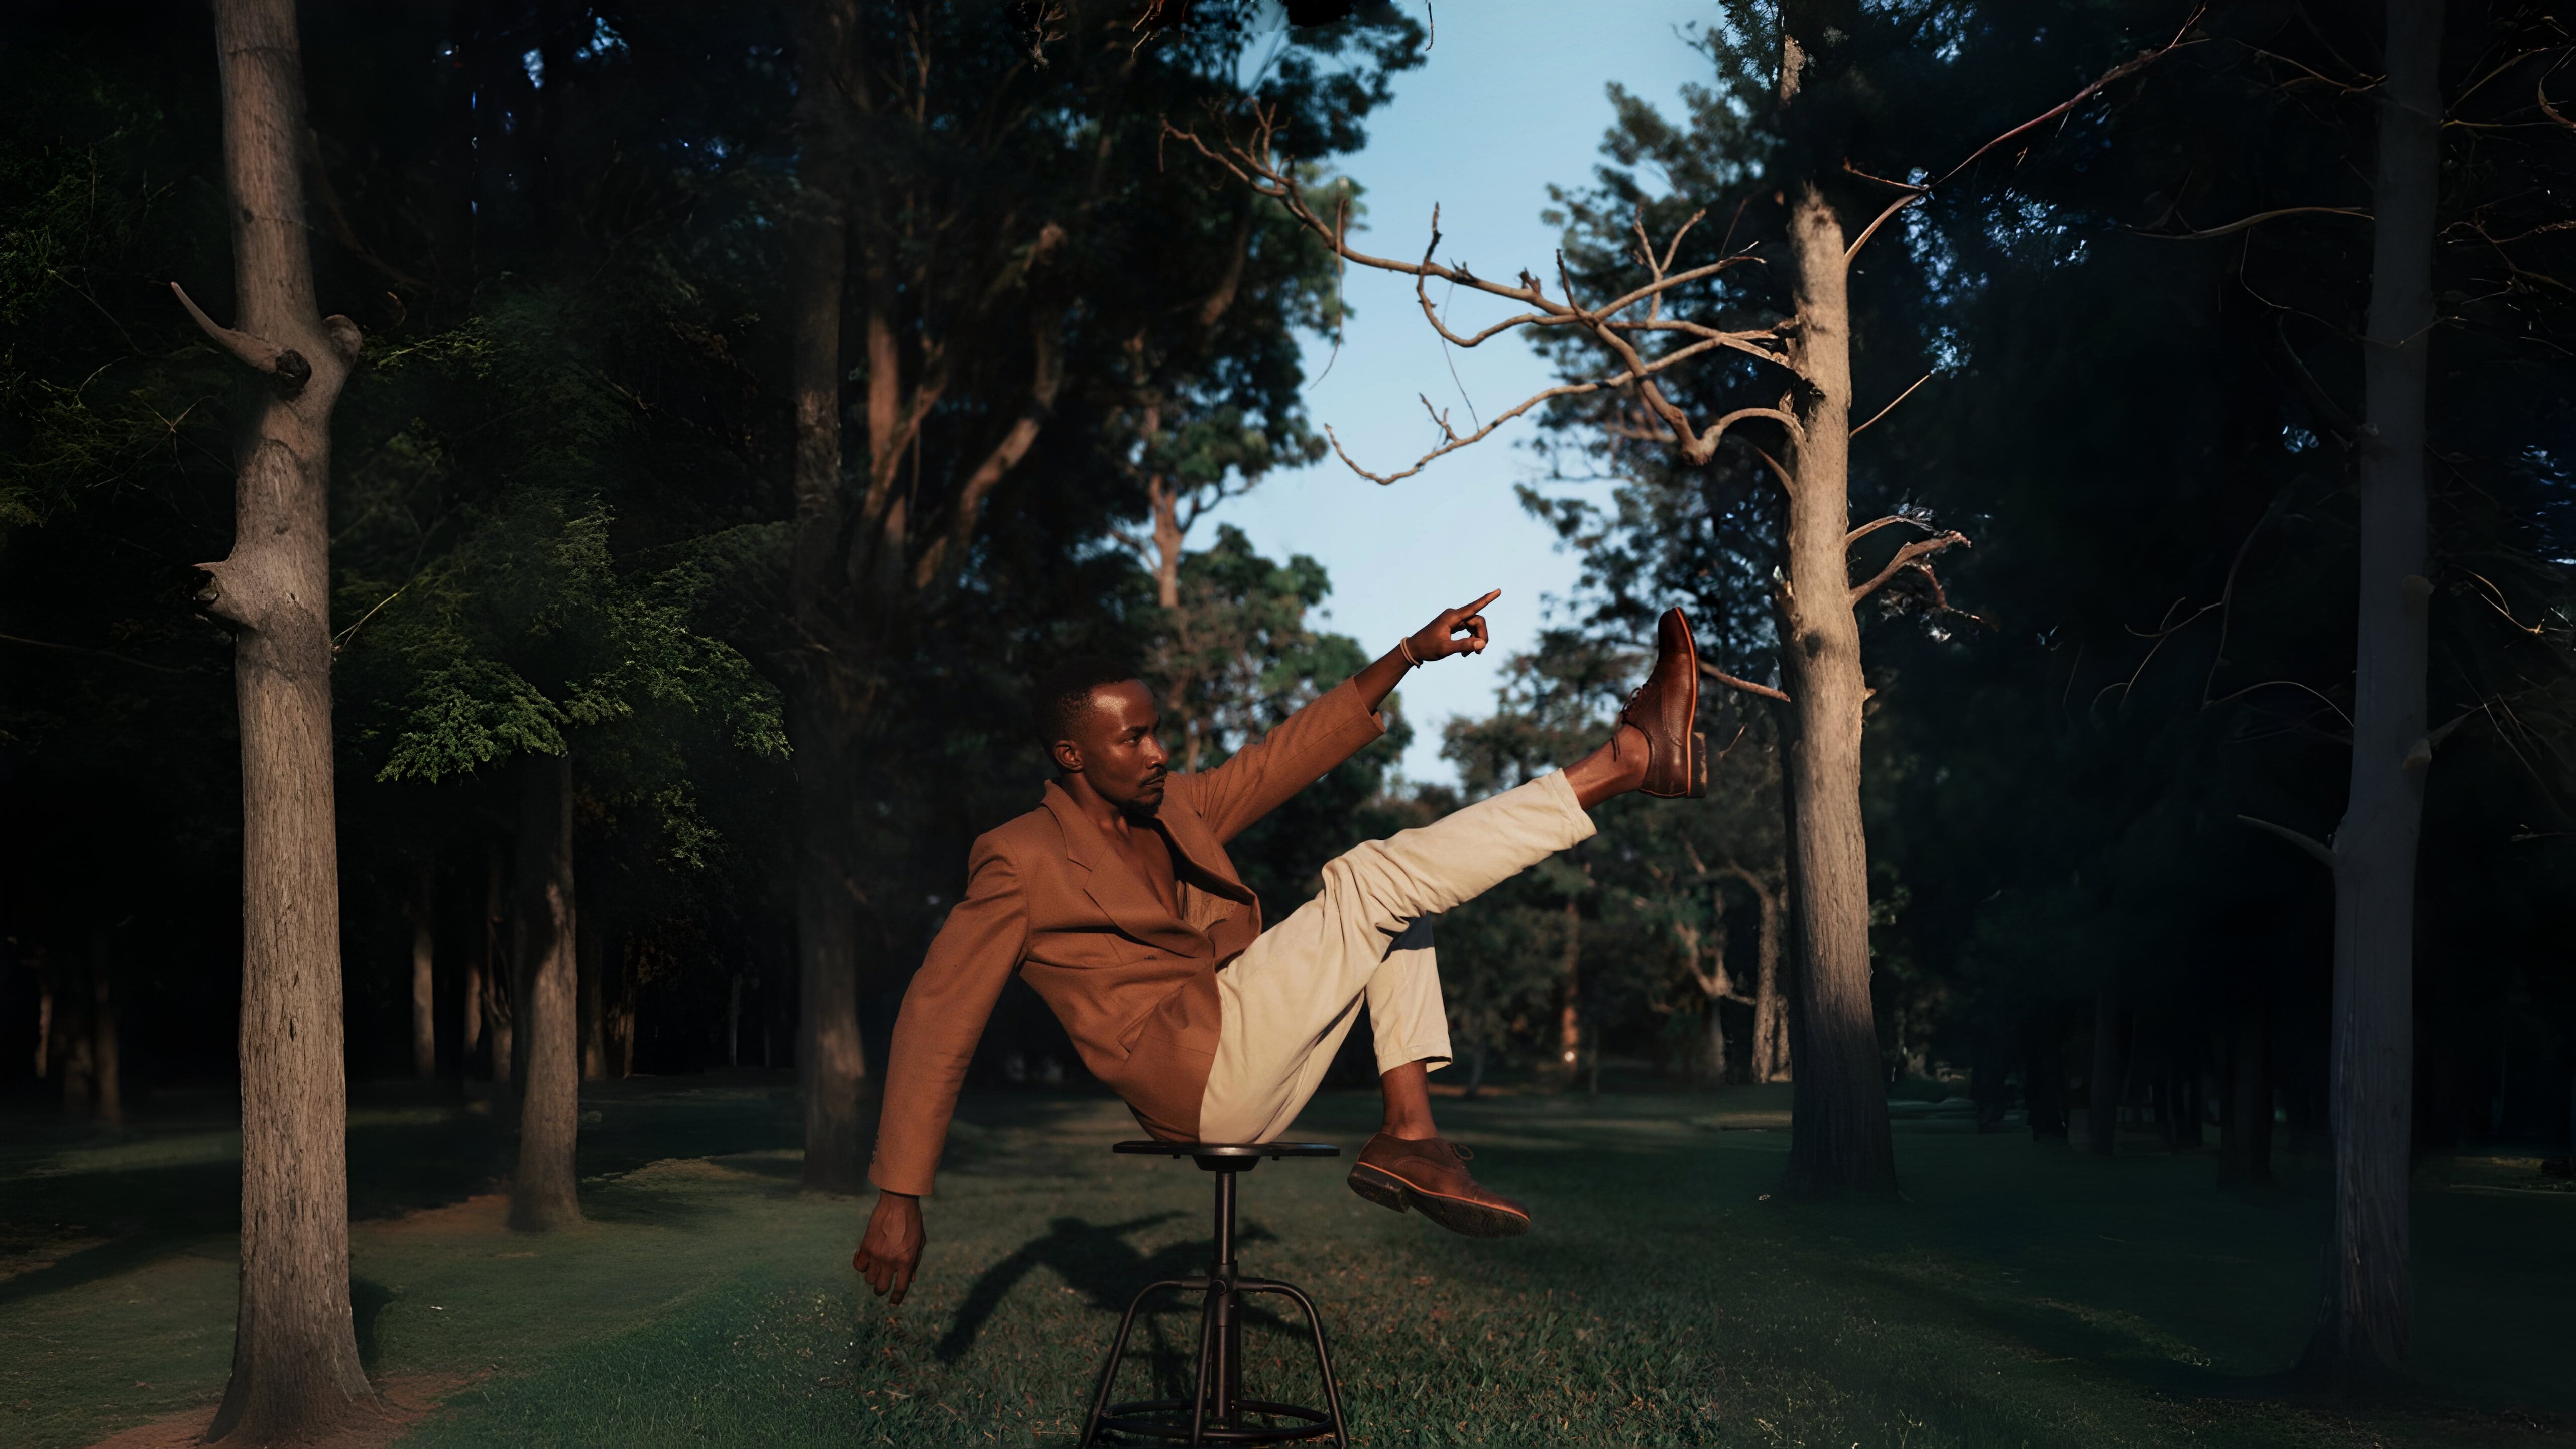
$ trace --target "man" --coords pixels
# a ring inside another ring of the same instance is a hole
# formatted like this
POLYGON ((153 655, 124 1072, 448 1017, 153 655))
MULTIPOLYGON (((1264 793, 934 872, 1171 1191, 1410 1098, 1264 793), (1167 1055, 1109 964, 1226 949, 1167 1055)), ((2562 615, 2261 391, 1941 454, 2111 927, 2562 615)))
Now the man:
POLYGON ((878 1293, 902 1302, 926 1242, 918 1199, 927 1194, 965 1070, 1003 984, 1016 971, 1054 1008, 1091 1072, 1118 1092, 1148 1131, 1165 1140, 1268 1142, 1282 1134, 1312 1095, 1365 1000, 1374 1024, 1384 1123, 1360 1154, 1348 1184, 1365 1199, 1476 1237, 1526 1232, 1528 1212, 1478 1184, 1432 1120, 1426 1072, 1452 1059, 1426 921, 1594 833, 1587 811, 1630 789, 1670 797, 1705 793, 1706 746, 1695 728, 1698 667, 1689 628, 1677 609, 1662 616, 1655 667, 1623 712, 1611 742, 1574 765, 1328 863, 1319 895, 1267 932, 1223 844, 1383 733, 1377 709, 1409 668, 1485 648, 1491 594, 1440 616, 1361 672, 1210 772, 1170 775, 1151 692, 1120 668, 1074 664, 1041 685, 1039 731, 1058 772, 1039 807, 978 839, 970 852, 969 882, 908 989, 892 1039, 871 1180, 881 1191, 853 1263, 878 1293))

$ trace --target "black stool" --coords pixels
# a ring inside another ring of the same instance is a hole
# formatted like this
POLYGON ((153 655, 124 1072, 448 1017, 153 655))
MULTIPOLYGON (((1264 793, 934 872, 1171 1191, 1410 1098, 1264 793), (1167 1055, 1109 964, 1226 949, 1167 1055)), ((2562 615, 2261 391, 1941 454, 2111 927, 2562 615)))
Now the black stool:
POLYGON ((1115 1144, 1116 1154, 1192 1157, 1201 1170, 1214 1173, 1215 1260, 1207 1276, 1160 1281, 1146 1286, 1129 1304, 1114 1338, 1080 1445, 1088 1449, 1104 1430, 1198 1445, 1267 1444, 1330 1437, 1344 1449, 1349 1445, 1338 1389, 1316 1306, 1299 1288, 1285 1282, 1239 1276, 1235 1260, 1236 1177, 1266 1157, 1334 1157, 1340 1148, 1329 1144, 1274 1142, 1258 1144, 1132 1141, 1115 1144), (1151 1294, 1167 1289, 1204 1292, 1195 1392, 1191 1398, 1109 1403, 1135 1315, 1151 1294), (1308 1317, 1327 1410, 1246 1398, 1242 1388, 1241 1298, 1261 1292, 1292 1298, 1308 1317), (1290 1424, 1258 1426, 1245 1423, 1247 1417, 1293 1420, 1290 1424))

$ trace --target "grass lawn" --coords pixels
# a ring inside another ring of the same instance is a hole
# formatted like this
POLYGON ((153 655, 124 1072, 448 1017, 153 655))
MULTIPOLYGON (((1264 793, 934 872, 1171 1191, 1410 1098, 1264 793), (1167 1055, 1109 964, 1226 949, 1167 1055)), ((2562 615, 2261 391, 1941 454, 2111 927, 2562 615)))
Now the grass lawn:
MULTIPOLYGON (((2136 1148, 2108 1161, 1931 1119, 1897 1125, 1907 1204, 1816 1208, 1768 1200, 1785 1147, 1782 1088, 1712 1094, 1523 1096, 1440 1104, 1486 1180, 1532 1206, 1538 1231, 1504 1243, 1461 1240, 1353 1197, 1334 1162, 1272 1162, 1243 1179, 1246 1270, 1303 1283, 1322 1305, 1362 1445, 2340 1445, 2576 1442, 2576 1194, 2543 1191, 2531 1165, 2486 1158, 2429 1168, 2416 1200, 2419 1363, 2428 1395, 2363 1411, 2285 1400, 2271 1380, 2297 1354, 2310 1313, 2326 1208, 2319 1164, 2288 1159, 2283 1188, 2241 1196, 2215 1190, 2213 1157, 2136 1148)), ((1207 1179, 1187 1163, 1111 1157, 1134 1124, 1109 1100, 1023 1095, 968 1099, 934 1200, 924 1281, 900 1311, 867 1298, 848 1266, 861 1206, 797 1195, 797 1107, 781 1079, 750 1075, 617 1084, 587 1097, 583 1229, 547 1238, 509 1234, 487 1177, 499 1154, 485 1115, 362 1089, 353 1117, 353 1276, 362 1354, 412 1416, 403 1444, 1070 1445, 1116 1313, 1141 1281, 1199 1267, 1206 1250, 1207 1179)), ((21 1117, 0 1149, 0 1444, 50 1449, 213 1409, 231 1350, 237 1137, 179 1114, 120 1138, 49 1136, 21 1117)), ((1290 1324, 1256 1317, 1247 1350, 1256 1394, 1315 1401, 1290 1324)), ((1147 1321, 1125 1395, 1181 1380, 1196 1319, 1177 1311, 1147 1321)), ((1296 1134, 1356 1147, 1374 1123, 1374 1095, 1321 1098, 1296 1134)))

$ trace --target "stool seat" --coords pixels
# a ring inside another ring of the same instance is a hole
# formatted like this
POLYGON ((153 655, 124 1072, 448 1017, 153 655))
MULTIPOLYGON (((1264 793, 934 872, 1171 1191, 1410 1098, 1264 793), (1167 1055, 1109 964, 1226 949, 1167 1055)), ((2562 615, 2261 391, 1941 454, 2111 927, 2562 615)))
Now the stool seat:
POLYGON ((1235 1258, 1237 1177, 1268 1158, 1335 1158, 1341 1150, 1334 1144, 1289 1142, 1245 1143, 1133 1140, 1114 1144, 1115 1154, 1193 1159, 1200 1169, 1214 1174, 1214 1259, 1207 1274, 1147 1284, 1130 1303, 1113 1338, 1079 1445, 1089 1449, 1106 1433, 1198 1446, 1273 1444, 1327 1438, 1348 1449, 1348 1433, 1319 1311, 1303 1291, 1290 1283, 1242 1275, 1235 1258), (1194 1387, 1190 1397, 1112 1403, 1111 1398, 1135 1318, 1148 1299, 1160 1291, 1203 1294, 1194 1387), (1242 1311, 1246 1298, 1266 1294, 1287 1298, 1303 1310, 1327 1405, 1319 1408, 1251 1398, 1243 1388, 1242 1311))
POLYGON ((1267 1158, 1314 1158, 1339 1156, 1341 1149, 1335 1144, 1303 1142, 1229 1143, 1149 1139, 1125 1141, 1115 1144, 1112 1149, 1116 1154, 1193 1158, 1204 1171, 1245 1171, 1267 1158))

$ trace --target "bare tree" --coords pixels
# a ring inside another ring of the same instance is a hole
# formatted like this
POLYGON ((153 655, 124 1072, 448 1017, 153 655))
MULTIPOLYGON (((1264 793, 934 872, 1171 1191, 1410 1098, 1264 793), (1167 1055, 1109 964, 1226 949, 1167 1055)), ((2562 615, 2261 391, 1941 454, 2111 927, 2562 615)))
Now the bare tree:
POLYGON ((235 638, 244 817, 242 1004, 239 1043, 243 1112, 241 1268, 234 1356, 229 1384, 206 1438, 262 1443, 314 1437, 371 1392, 358 1358, 349 1295, 344 1081, 330 670, 328 499, 331 412, 362 343, 347 317, 318 315, 311 272, 300 161, 306 128, 296 16, 291 0, 216 0, 214 10, 238 328, 219 327, 173 283, 177 298, 211 339, 260 375, 253 414, 239 436, 235 544, 199 597, 235 638))
POLYGON ((2365 420, 2357 439, 2359 497, 2357 649, 2348 798, 2331 850, 2336 902, 2332 1071, 2335 1177, 2333 1250, 2311 1363, 2347 1379, 2376 1381, 2404 1367, 2411 1348, 2409 1201, 2413 1044, 2414 890, 2427 768, 2436 744, 2427 723, 2429 552, 2425 468, 2428 361, 2435 321, 2432 274, 2443 104, 2439 81, 2443 16, 2442 0, 2386 0, 2385 80, 2380 89, 2371 303, 2364 358, 2365 420))
MULTIPOLYGON (((1739 426, 1760 426, 1772 446, 1751 445, 1786 494, 1786 526, 1774 603, 1782 680, 1777 689, 1702 667, 1713 681, 1774 701, 1781 708, 1796 1006, 1786 1017, 1797 1064, 1788 1191, 1816 1194, 1892 1194, 1896 1184, 1870 995, 1868 871, 1860 801, 1862 717, 1869 691, 1862 666, 1856 606, 1892 585, 1917 591, 1929 609, 1949 609, 1933 560, 1968 539, 1907 512, 1850 524, 1850 438, 1879 419, 1852 419, 1851 312, 1846 288, 1853 259, 1889 220, 1995 148, 2056 118, 2172 49, 2176 41, 2116 67, 2068 101, 1988 142, 1930 186, 1888 182, 1901 194, 1853 236, 1817 174, 1782 187, 1789 303, 1784 316, 1754 327, 1683 314, 1678 305, 1756 257, 1740 250, 1694 266, 1677 265, 1684 239, 1706 216, 1697 212, 1658 244, 1638 216, 1632 260, 1644 280, 1606 297, 1583 299, 1560 253, 1553 294, 1526 268, 1508 283, 1439 260, 1438 208, 1420 260, 1374 256, 1350 244, 1345 207, 1320 210, 1298 184, 1273 114, 1255 109, 1249 135, 1209 138, 1166 122, 1166 134, 1281 206, 1349 263, 1413 278, 1424 319, 1448 344, 1469 349, 1505 335, 1577 337, 1605 360, 1596 374, 1545 387, 1466 433, 1424 398, 1441 440, 1407 467, 1374 473, 1332 444, 1352 471, 1385 485, 1401 481, 1541 406, 1594 398, 1607 437, 1670 447, 1687 466, 1705 465, 1739 426), (1661 380, 1690 363, 1751 357, 1779 376, 1779 399, 1695 418, 1661 380), (1431 282, 1500 300, 1516 310, 1480 330, 1453 331, 1428 293, 1431 282), (1889 526, 1915 531, 1873 574, 1855 582, 1852 546, 1889 526)), ((1857 29, 1857 0, 1795 0, 1783 6, 1779 101, 1794 134, 1809 66, 1857 29)))

